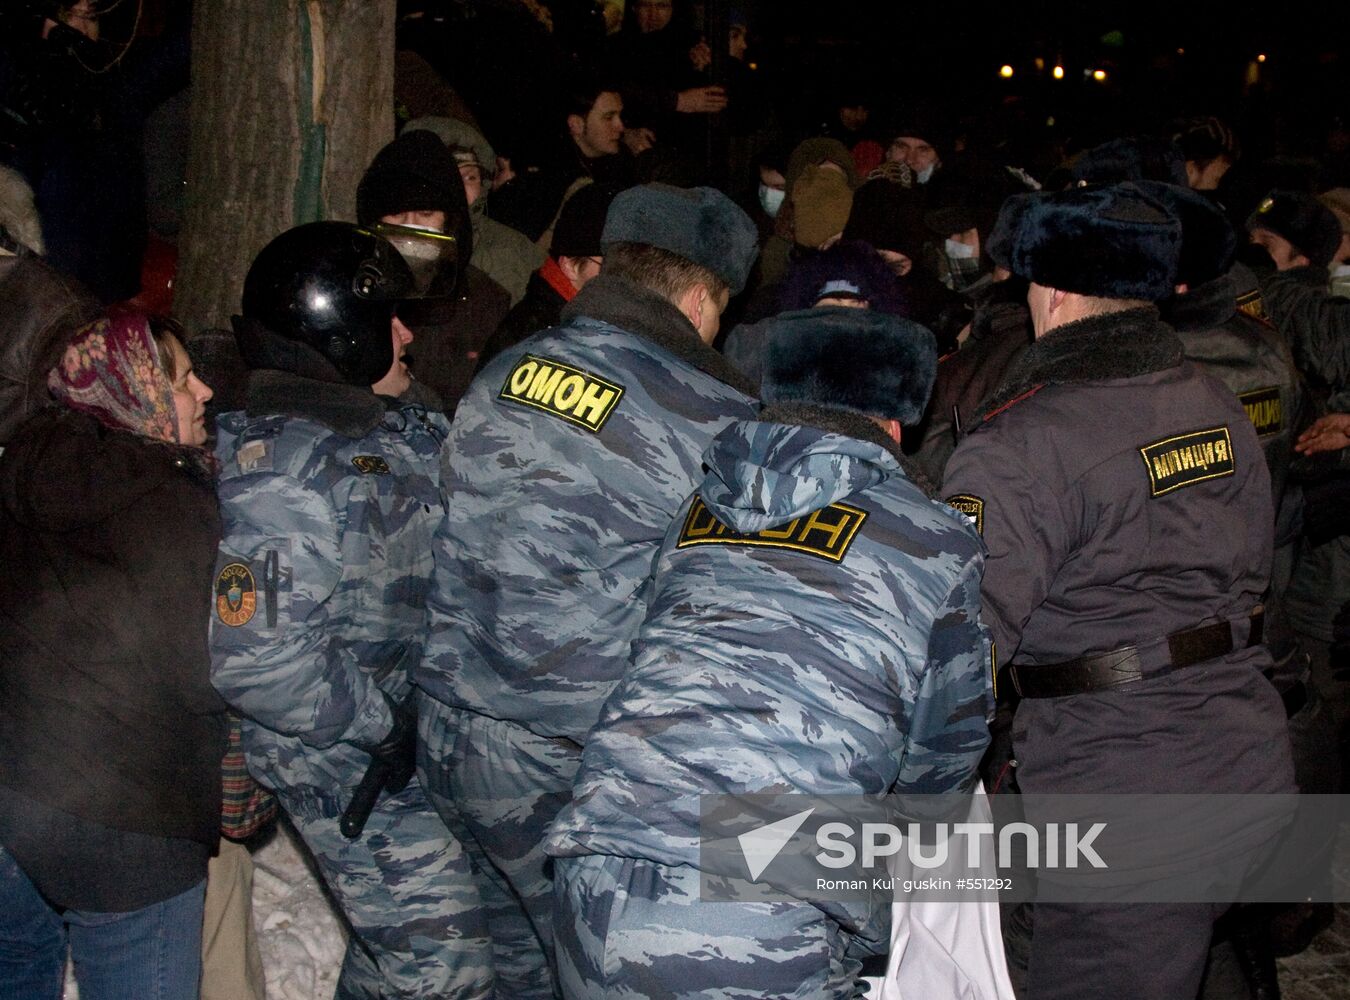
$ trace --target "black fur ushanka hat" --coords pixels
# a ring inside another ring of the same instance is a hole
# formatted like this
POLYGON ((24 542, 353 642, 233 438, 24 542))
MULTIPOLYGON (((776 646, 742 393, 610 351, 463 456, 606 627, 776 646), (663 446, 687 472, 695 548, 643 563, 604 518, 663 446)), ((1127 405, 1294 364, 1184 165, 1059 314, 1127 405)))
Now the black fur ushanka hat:
POLYGON ((911 425, 918 422, 926 409, 936 373, 937 359, 935 338, 928 329, 911 320, 866 309, 842 307, 822 307, 780 314, 766 340, 761 396, 765 403, 797 402, 855 412, 911 425))
POLYGON ((1174 294, 1182 239, 1180 222, 1167 208, 1131 182, 1107 186, 1073 188, 1057 193, 1037 192, 1013 196, 1005 202, 986 247, 995 263, 1037 284, 1069 292, 1103 298, 1158 301, 1174 294))

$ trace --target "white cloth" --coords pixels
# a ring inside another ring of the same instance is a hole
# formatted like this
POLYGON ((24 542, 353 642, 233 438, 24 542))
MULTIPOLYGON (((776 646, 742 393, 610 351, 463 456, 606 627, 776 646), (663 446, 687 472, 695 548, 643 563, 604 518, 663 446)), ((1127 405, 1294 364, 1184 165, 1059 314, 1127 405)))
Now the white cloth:
MULTIPOLYGON (((1002 942, 998 902, 993 899, 957 903, 911 900, 898 894, 893 906, 891 947, 886 976, 867 996, 875 1000, 1014 1000, 1002 942)), ((984 788, 977 788, 972 798, 968 823, 991 823, 993 818, 984 788)), ((891 873, 899 886, 904 878, 931 877, 933 872, 917 872, 903 852, 892 856, 891 873)), ((991 857, 981 877, 996 877, 991 857)))

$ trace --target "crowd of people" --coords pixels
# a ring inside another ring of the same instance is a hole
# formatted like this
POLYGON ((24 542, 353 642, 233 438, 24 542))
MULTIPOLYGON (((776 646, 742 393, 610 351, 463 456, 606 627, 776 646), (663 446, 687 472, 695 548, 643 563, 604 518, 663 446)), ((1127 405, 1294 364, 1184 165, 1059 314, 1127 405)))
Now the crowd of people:
MULTIPOLYGON (((132 270, 43 240, 80 227, 40 210, 67 163, 0 168, 0 775, 0 993, 58 999, 68 956, 85 999, 260 1000, 265 994, 249 911, 250 852, 281 817, 300 837, 350 933, 337 998, 853 998, 892 945, 892 900, 828 901, 700 850, 700 802, 716 794, 1223 793, 1339 793, 1350 724, 1350 181, 1343 160, 1293 174, 1248 161, 1231 126, 1204 115, 1079 149, 1033 172, 915 100, 886 109, 850 90, 822 126, 799 136, 759 129, 742 12, 729 12, 727 40, 694 33, 669 0, 633 0, 616 30, 554 96, 549 141, 504 143, 424 55, 404 45, 398 58, 399 132, 368 164, 347 218, 288 227, 253 255, 231 331, 186 329, 107 276, 132 270), (776 889, 775 901, 706 899, 704 879, 776 889)), ((1237 907, 1220 891, 1211 902, 1051 902, 1007 906, 988 983, 964 975, 967 997, 1279 997, 1274 957, 1303 949, 1332 919, 1325 903, 1237 907), (1216 993, 1215 967, 1236 964, 1234 993, 1216 993)), ((1260 868, 1275 847, 1234 819, 1211 830, 1232 879, 1260 868)), ((87 3, 50 27, 87 34, 87 3)), ((1331 836, 1308 849, 1308 866, 1327 865, 1331 836)))

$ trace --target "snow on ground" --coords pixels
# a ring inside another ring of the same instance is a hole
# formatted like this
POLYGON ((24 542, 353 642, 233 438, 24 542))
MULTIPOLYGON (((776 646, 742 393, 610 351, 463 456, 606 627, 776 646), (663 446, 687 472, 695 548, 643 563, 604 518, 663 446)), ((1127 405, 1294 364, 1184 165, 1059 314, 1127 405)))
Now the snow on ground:
POLYGON ((294 835, 284 823, 270 843, 255 853, 254 918, 265 971, 268 1000, 332 1000, 346 945, 346 936, 327 899, 296 845, 294 835))
MULTIPOLYGON (((294 836, 285 824, 281 824, 273 840, 254 854, 255 869, 253 902, 255 923, 265 971, 268 1000, 332 1000, 346 945, 346 936, 327 899, 296 845, 294 836)), ((78 1000, 78 992, 68 971, 65 1000, 78 1000)))

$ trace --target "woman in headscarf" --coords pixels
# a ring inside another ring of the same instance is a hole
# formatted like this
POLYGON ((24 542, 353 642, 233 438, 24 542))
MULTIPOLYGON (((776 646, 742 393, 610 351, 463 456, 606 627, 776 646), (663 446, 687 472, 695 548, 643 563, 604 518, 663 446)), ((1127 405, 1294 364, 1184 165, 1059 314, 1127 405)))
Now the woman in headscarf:
POLYGON ((47 380, 57 406, 34 415, 0 455, 0 682, 0 996, 60 998, 68 944, 83 1000, 195 1000, 198 989, 204 881, 220 826, 220 764, 226 737, 224 706, 210 685, 207 624, 220 527, 203 413, 212 391, 197 378, 181 343, 166 325, 131 315, 96 321, 78 331, 47 380))

